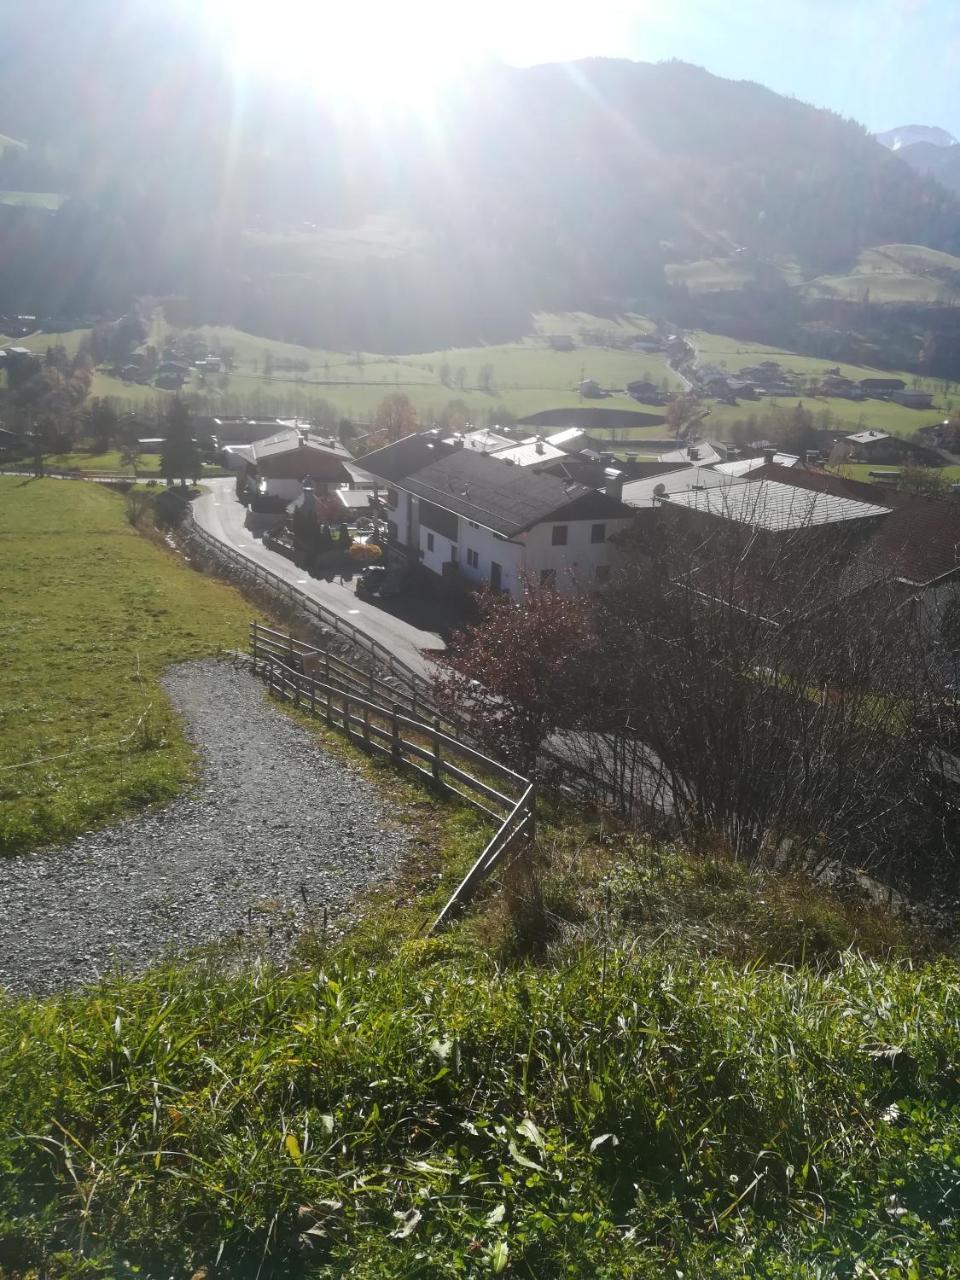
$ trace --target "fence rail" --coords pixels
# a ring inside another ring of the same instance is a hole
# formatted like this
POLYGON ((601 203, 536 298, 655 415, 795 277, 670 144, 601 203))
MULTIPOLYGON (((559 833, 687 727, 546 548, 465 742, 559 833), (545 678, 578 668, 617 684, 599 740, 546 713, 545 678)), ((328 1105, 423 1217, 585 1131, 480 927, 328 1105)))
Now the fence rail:
POLYGON ((314 617, 323 625, 346 638, 357 648, 367 653, 396 679, 406 685, 411 695, 417 697, 422 705, 430 706, 430 686, 428 681, 414 671, 382 644, 311 597, 300 591, 292 584, 212 535, 198 525, 191 510, 186 524, 199 542, 230 563, 268 585, 292 603, 314 617))
POLYGON ((411 769, 432 785, 466 803, 497 824, 496 832, 431 926, 430 934, 444 928, 474 895, 482 882, 521 843, 535 836, 536 783, 445 731, 437 720, 421 719, 400 701, 397 691, 378 679, 321 650, 255 622, 251 624, 251 649, 255 668, 273 694, 339 730, 365 750, 411 769), (384 692, 393 699, 389 706, 377 700, 384 692), (330 678, 318 679, 321 671, 330 678))

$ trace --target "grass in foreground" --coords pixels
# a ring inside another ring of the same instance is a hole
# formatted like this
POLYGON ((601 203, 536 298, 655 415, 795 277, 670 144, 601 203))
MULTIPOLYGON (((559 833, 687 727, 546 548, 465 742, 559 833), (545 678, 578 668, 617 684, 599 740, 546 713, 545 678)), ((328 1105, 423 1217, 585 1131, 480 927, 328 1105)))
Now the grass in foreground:
POLYGON ((12 853, 46 841, 63 839, 125 811, 173 797, 190 775, 192 754, 157 679, 169 664, 242 644, 252 610, 234 590, 195 573, 127 525, 123 499, 93 484, 0 477, 0 647, 5 657, 0 669, 0 853, 12 853))
POLYGON ((532 1278, 718 1277, 951 1276, 960 1264, 960 1111, 956 1062, 960 1053, 960 986, 956 966, 945 961, 922 970, 847 957, 827 972, 749 966, 597 943, 562 956, 563 965, 499 967, 455 936, 436 942, 410 942, 377 966, 341 953, 320 967, 282 974, 257 968, 227 977, 200 967, 171 969, 62 1000, 0 1005, 0 1272, 9 1277, 183 1275, 206 1265, 212 1277, 386 1278, 509 1275, 532 1278))

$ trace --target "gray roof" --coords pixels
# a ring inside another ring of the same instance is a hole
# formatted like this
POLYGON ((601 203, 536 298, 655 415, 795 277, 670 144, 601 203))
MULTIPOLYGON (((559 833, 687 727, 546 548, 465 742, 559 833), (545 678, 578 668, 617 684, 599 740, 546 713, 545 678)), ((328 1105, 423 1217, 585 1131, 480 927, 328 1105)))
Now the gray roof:
POLYGON ((878 430, 868 430, 852 434, 845 437, 848 442, 856 444, 864 444, 877 442, 890 439, 889 434, 878 430))
POLYGON ((440 433, 435 430, 413 434, 361 456, 358 461, 366 471, 389 483, 398 483, 448 453, 454 447, 443 444, 440 433))
POLYGON ((347 460, 351 459, 350 453, 339 441, 313 433, 306 429, 289 428, 278 433, 271 437, 254 442, 251 447, 257 460, 296 451, 302 446, 321 450, 334 454, 338 457, 347 460))
POLYGON ((522 467, 532 466, 565 457, 565 451, 538 437, 532 437, 520 443, 512 443, 507 447, 496 450, 494 455, 503 460, 509 460, 522 467))
POLYGON ((410 493, 506 537, 512 537, 544 521, 630 519, 634 512, 608 494, 581 484, 507 463, 491 456, 459 448, 404 480, 402 487, 410 493))
POLYGON ((719 462, 723 460, 723 455, 708 442, 700 442, 699 444, 685 445, 669 452, 658 455, 658 462, 688 462, 703 465, 719 462), (697 457, 691 457, 691 449, 696 453, 697 457))
POLYGON ((713 468, 696 465, 647 477, 625 483, 623 487, 623 501, 633 507, 652 507, 658 498, 666 494, 680 493, 699 488, 729 486, 732 482, 731 477, 713 468))
POLYGON ((683 507, 726 519, 733 522, 772 532, 783 532, 820 525, 888 515, 890 508, 841 497, 825 492, 802 489, 775 481, 763 480, 733 484, 728 488, 712 488, 668 495, 663 501, 673 507, 683 507))

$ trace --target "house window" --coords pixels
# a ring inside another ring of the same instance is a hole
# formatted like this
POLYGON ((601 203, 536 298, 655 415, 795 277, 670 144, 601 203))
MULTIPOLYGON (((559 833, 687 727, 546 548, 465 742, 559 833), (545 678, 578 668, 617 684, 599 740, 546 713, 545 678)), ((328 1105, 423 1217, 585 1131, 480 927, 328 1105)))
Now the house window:
POLYGON ((398 493, 396 489, 388 487, 386 491, 386 504, 389 509, 394 510, 398 504, 398 493))
POLYGON ((609 582, 611 569, 610 565, 599 565, 596 569, 596 579, 599 584, 605 584, 609 582))
POLYGON ((475 569, 479 568, 479 556, 477 551, 472 549, 467 549, 466 558, 468 567, 475 569))
POLYGON ((591 531, 590 540, 593 545, 606 542, 606 525, 603 523, 596 523, 591 526, 591 531))
POLYGON ((502 589, 502 566, 496 562, 491 562, 490 571, 490 585, 492 590, 499 591, 502 589))
POLYGON ((427 533, 426 543, 428 552, 434 552, 434 535, 431 533, 427 533))
POLYGON ((552 529, 552 546, 563 546, 567 545, 568 535, 568 526, 564 525, 555 525, 552 529))
POLYGON ((540 586, 551 587, 555 586, 556 580, 556 569, 542 569, 540 575, 540 586))
POLYGON ((454 564, 458 563, 458 548, 456 544, 451 543, 450 552, 450 562, 454 564))

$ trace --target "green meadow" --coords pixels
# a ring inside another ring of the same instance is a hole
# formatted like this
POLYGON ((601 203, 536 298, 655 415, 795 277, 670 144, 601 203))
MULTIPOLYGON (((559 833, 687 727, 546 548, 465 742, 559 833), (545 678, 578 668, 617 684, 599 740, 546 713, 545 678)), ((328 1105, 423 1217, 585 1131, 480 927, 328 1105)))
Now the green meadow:
POLYGON ((0 649, 5 657, 0 667, 0 853, 11 854, 47 841, 64 839, 119 814, 174 796, 191 776, 192 754, 158 680, 167 665, 242 644, 251 611, 235 591, 190 570, 162 546, 138 533, 126 520, 124 498, 92 483, 0 477, 0 649))

